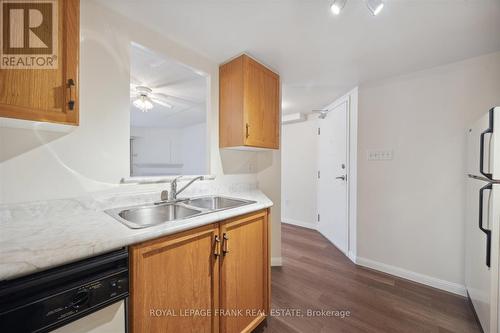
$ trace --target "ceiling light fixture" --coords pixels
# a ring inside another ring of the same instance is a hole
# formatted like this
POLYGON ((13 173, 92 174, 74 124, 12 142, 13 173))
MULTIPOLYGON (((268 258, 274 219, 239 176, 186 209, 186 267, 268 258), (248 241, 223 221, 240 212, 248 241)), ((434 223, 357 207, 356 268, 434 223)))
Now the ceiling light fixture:
POLYGON ((339 15, 341 11, 345 5, 345 4, 347 0, 334 0, 330 8, 333 14, 335 15, 339 15))
POLYGON ((133 105, 139 109, 143 112, 147 112, 151 109, 153 108, 153 104, 145 94, 141 94, 133 101, 133 105))
POLYGON ((366 0, 366 4, 371 13, 375 16, 377 16, 382 10, 384 8, 384 4, 382 0, 366 0))
POLYGON ((131 85, 131 98, 133 105, 139 109, 143 112, 147 112, 153 108, 155 103, 156 104, 170 109, 174 107, 166 101, 166 95, 159 93, 153 93, 152 89, 148 87, 139 85, 137 86, 131 85))

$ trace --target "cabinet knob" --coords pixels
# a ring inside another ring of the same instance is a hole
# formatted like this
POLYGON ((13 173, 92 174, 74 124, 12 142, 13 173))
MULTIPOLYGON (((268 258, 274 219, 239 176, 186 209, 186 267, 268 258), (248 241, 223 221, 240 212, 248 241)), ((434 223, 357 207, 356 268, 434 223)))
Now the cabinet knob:
POLYGON ((246 139, 250 138, 249 137, 249 125, 250 124, 246 123, 246 139))

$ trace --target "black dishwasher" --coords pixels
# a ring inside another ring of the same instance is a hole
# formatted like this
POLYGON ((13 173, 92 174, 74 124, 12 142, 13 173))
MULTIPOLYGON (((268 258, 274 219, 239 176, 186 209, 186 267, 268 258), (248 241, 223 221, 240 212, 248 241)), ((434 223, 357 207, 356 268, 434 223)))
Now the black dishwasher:
POLYGON ((78 319, 128 297, 129 293, 128 255, 127 248, 119 250, 16 279, 0 282, 0 332, 14 332, 18 333, 29 332, 48 332, 78 319))

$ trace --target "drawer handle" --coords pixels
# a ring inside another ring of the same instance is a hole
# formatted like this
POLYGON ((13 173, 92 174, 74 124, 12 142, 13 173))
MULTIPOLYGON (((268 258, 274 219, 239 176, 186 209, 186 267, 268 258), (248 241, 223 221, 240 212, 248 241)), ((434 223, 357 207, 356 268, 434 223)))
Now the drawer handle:
POLYGON ((220 241, 220 239, 218 235, 216 235, 214 239, 214 256, 217 257, 220 255, 219 247, 220 241))
POLYGON ((249 125, 250 124, 246 123, 246 139, 248 139, 250 135, 249 134, 249 125))
POLYGON ((229 254, 228 242, 229 238, 225 232, 223 235, 222 251, 225 256, 228 252, 229 254))

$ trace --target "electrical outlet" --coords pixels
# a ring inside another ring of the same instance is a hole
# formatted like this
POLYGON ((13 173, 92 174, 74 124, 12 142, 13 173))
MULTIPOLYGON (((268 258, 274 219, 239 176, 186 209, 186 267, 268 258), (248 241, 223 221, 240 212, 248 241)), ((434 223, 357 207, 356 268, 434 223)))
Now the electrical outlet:
POLYGON ((367 159, 375 161, 376 160, 392 160, 393 158, 393 151, 391 150, 371 150, 367 152, 367 159))

